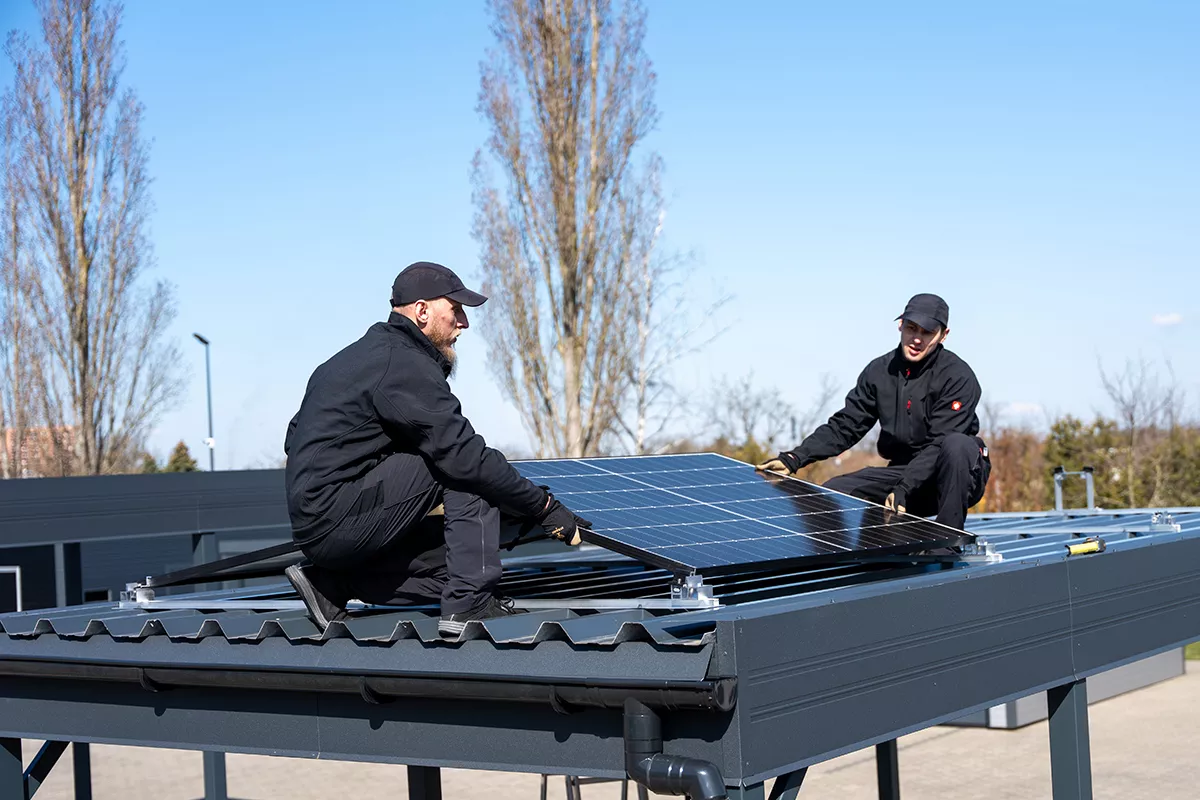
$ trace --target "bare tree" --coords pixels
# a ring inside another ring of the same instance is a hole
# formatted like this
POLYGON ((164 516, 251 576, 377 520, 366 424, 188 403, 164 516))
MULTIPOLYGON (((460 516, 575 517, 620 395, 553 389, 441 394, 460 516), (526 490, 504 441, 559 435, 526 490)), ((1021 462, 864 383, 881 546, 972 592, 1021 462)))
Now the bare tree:
POLYGON ((705 411, 706 425, 713 437, 712 443, 702 446, 755 464, 786 447, 795 446, 827 417, 832 399, 836 396, 837 389, 832 375, 823 374, 812 398, 799 410, 777 387, 759 385, 751 373, 737 379, 723 378, 716 383, 709 396, 705 411))
POLYGON ((480 243, 485 285, 505 300, 485 314, 491 364, 504 392, 516 405, 539 455, 594 455, 616 427, 635 375, 638 282, 654 245, 662 207, 657 188, 660 162, 651 154, 640 168, 635 162, 640 144, 659 118, 653 99, 654 75, 644 50, 645 12, 639 0, 623 0, 616 9, 608 0, 492 0, 490 8, 497 47, 481 67, 480 110, 492 129, 485 151, 476 154, 474 165, 475 236, 480 243), (490 165, 502 172, 503 191, 492 184, 490 165))
POLYGON ((11 198, 6 223, 13 260, 21 265, 38 357, 30 366, 31 385, 40 402, 36 412, 62 472, 89 474, 136 468, 144 436, 157 413, 178 394, 177 349, 163 339, 174 312, 171 290, 164 282, 145 287, 144 274, 154 263, 146 228, 151 206, 146 148, 140 133, 143 108, 131 90, 119 91, 124 62, 118 38, 121 7, 94 0, 36 0, 45 47, 36 47, 26 35, 10 34, 6 49, 16 77, 4 100, 12 139, 11 164, 4 174, 6 197, 11 198))
POLYGON ((0 478, 21 477, 24 471, 23 457, 30 423, 30 406, 32 395, 30 388, 31 362, 30 318, 27 285, 22 260, 22 244, 20 235, 18 198, 12 190, 17 166, 12 158, 13 136, 12 116, 6 101, 3 110, 4 127, 2 175, 0 179, 0 202, 3 206, 3 222, 0 226, 0 437, 0 478))
POLYGON ((1177 407, 1182 404, 1182 394, 1173 378, 1164 384, 1154 369, 1144 358, 1137 361, 1127 361, 1122 371, 1110 373, 1099 367, 1101 382, 1117 413, 1125 440, 1123 477, 1130 507, 1138 507, 1138 489, 1151 472, 1149 490, 1145 494, 1146 504, 1156 502, 1163 489, 1163 464, 1157 462, 1156 454, 1162 450, 1156 446, 1164 424, 1168 426, 1177 418, 1177 407))
POLYGON ((661 255, 656 245, 665 213, 660 213, 659 224, 653 231, 654 240, 638 248, 645 256, 634 272, 631 288, 632 338, 627 350, 628 374, 626 378, 629 389, 622 405, 614 416, 613 445, 607 450, 638 454, 667 451, 676 445, 683 434, 678 428, 679 419, 693 409, 688 396, 680 390, 673 374, 673 367, 686 357, 697 354, 726 332, 727 326, 713 325, 719 306, 729 298, 723 293, 703 308, 696 308, 694 288, 690 293, 686 287, 694 278, 691 259, 677 255, 661 255))
POLYGON ((739 446, 752 441, 765 451, 777 450, 786 439, 796 413, 794 406, 786 400, 777 387, 757 386, 752 372, 734 381, 723 377, 713 388, 707 411, 708 426, 719 438, 739 446))

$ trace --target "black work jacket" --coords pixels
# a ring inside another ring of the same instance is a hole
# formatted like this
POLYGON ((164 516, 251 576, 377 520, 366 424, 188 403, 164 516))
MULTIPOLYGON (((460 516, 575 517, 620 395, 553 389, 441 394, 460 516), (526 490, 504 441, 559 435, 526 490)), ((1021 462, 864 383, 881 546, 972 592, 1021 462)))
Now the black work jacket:
POLYGON ((856 385, 846 397, 845 406, 791 451, 802 466, 841 454, 860 441, 878 421, 881 428, 877 452, 892 465, 907 465, 897 489, 907 495, 934 475, 940 439, 954 432, 975 436, 980 429, 976 409, 981 396, 980 386, 971 368, 954 353, 939 346, 925 359, 915 364, 909 362, 898 348, 871 361, 860 375, 856 385))
POLYGON ((489 448, 465 417, 447 381, 451 364, 408 318, 393 312, 386 323, 376 323, 359 339, 318 367, 310 378, 300 409, 290 423, 285 442, 287 461, 285 472, 289 513, 298 539, 310 540, 334 527, 347 512, 350 504, 338 496, 388 456, 402 451, 421 455, 432 468, 463 490, 479 495, 493 505, 527 517, 541 512, 546 498, 545 491, 519 474, 499 451, 489 448))

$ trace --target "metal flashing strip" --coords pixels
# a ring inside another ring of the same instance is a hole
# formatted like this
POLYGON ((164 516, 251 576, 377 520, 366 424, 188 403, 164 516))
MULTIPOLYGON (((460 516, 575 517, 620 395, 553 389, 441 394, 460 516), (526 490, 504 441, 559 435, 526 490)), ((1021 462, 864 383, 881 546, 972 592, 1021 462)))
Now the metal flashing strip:
POLYGON ((174 688, 222 688, 267 691, 327 692, 360 695, 366 702, 377 705, 401 698, 431 698, 466 701, 540 703, 564 709, 569 707, 620 708, 628 697, 654 707, 726 712, 735 708, 738 682, 733 678, 691 681, 590 679, 585 682, 453 678, 445 675, 354 675, 325 673, 123 666, 83 662, 68 663, 45 661, 0 659, 0 675, 11 678, 68 679, 91 681, 135 683, 150 692, 164 692, 174 688))

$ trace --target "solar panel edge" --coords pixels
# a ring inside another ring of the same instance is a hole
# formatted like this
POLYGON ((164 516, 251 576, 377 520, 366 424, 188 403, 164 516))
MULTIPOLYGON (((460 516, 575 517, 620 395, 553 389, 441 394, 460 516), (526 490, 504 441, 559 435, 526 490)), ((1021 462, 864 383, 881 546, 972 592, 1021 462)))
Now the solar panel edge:
POLYGON ((582 541, 602 547, 617 553, 628 556, 644 563, 667 570, 678 576, 684 576, 696 574, 697 570, 692 566, 606 536, 601 533, 585 529, 582 533, 582 541))

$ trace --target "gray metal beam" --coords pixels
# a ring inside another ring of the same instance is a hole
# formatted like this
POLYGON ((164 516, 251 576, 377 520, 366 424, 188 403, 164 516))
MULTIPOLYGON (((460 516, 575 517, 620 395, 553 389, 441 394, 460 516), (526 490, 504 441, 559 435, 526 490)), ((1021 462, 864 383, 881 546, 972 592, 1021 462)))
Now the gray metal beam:
POLYGON ((880 800, 900 800, 900 787, 897 740, 892 739, 876 745, 876 759, 878 790, 878 796, 880 800))
POLYGON ((762 800, 766 797, 764 783, 756 783, 748 786, 740 786, 727 787, 727 800, 762 800))
POLYGON ((441 773, 439 768, 435 767, 418 766, 408 765, 407 770, 409 800, 442 800, 441 773))
POLYGON ((1092 790, 1086 685, 1084 679, 1054 687, 1047 692, 1050 713, 1049 730, 1053 796, 1054 800, 1092 800, 1092 790))

